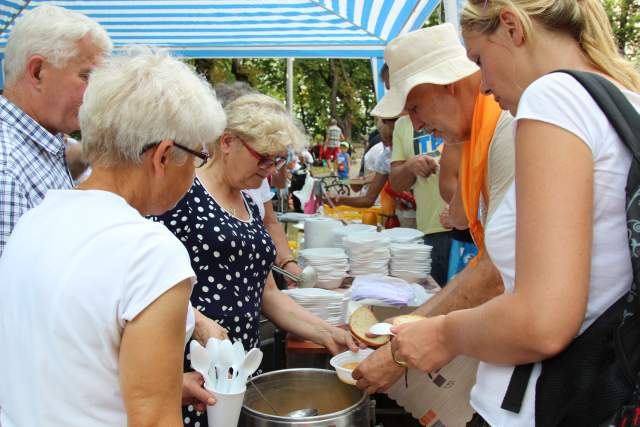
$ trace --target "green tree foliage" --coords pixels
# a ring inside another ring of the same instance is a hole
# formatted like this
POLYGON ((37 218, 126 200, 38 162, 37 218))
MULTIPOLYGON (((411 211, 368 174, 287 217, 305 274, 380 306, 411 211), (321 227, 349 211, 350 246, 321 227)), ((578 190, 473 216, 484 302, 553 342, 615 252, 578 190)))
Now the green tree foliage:
MULTIPOLYGON (((324 133, 330 119, 335 117, 347 138, 355 142, 366 135, 373 125, 368 113, 376 103, 373 87, 370 62, 364 59, 296 59, 294 63, 294 111, 311 137, 324 140, 324 133)), ((284 102, 286 95, 285 59, 196 59, 191 61, 197 71, 207 77, 212 84, 223 82, 245 81, 261 92, 276 97, 284 102)))
MULTIPOLYGON (((301 121, 310 137, 316 140, 324 140, 325 130, 331 117, 336 118, 346 137, 352 141, 361 141, 373 127, 373 120, 368 114, 376 103, 373 85, 370 62, 365 59, 296 59, 294 63, 294 112, 301 121)), ((276 97, 284 102, 286 95, 286 79, 285 75, 286 63, 285 59, 257 59, 196 59, 191 61, 198 71, 207 77, 212 84, 224 82, 245 81, 261 92, 276 97)), ((602 0, 611 22, 620 51, 632 59, 640 63, 640 0, 602 0)), ((424 26, 436 25, 444 22, 443 5, 439 5, 424 26)))
POLYGON ((621 52, 636 63, 640 63, 640 0, 603 0, 603 4, 609 17, 616 39, 617 44, 621 52))

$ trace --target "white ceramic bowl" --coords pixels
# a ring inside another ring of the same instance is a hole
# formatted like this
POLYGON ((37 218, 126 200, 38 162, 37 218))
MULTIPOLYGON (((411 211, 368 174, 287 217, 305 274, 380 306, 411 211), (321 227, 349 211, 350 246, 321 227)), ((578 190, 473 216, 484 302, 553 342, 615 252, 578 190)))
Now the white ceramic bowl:
POLYGON ((352 378, 352 373, 353 369, 345 368, 342 365, 355 362, 359 363, 368 357, 375 350, 367 348, 368 349, 361 349, 357 352, 346 351, 335 356, 330 359, 331 366, 335 369, 339 379, 346 384, 355 385, 357 381, 352 378))
POLYGON ((343 281, 343 277, 339 277, 341 278, 320 279, 316 282, 315 287, 320 288, 331 290, 332 289, 336 289, 340 287, 343 281))

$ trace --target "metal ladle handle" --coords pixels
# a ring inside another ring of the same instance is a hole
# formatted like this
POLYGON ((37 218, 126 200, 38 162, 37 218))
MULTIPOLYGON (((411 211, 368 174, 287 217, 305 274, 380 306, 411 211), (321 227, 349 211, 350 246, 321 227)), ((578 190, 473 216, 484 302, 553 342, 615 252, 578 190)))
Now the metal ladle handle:
POLYGON ((251 377, 249 377, 248 380, 250 384, 251 384, 262 399, 269 407, 275 416, 280 416, 270 402, 264 395, 256 385, 251 377))
POLYGON ((273 264, 272 269, 272 270, 277 272, 293 280, 297 283, 301 283, 305 280, 302 277, 289 272, 273 264))

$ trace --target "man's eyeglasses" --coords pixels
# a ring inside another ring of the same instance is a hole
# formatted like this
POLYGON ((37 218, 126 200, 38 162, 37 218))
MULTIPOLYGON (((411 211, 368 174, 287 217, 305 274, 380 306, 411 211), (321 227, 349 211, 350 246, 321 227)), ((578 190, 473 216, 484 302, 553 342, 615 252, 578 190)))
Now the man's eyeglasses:
POLYGON ((237 138, 252 156, 258 159, 258 167, 262 169, 268 169, 275 166, 275 169, 278 170, 282 168, 286 164, 287 160, 286 156, 282 156, 266 157, 254 150, 251 146, 241 139, 237 138))
MULTIPOLYGON (((207 151, 203 151, 199 152, 191 149, 174 141, 172 145, 186 152, 195 156, 195 167, 200 168, 206 164, 210 157, 209 153, 207 151)), ((144 154, 148 150, 160 144, 160 142, 155 142, 144 146, 140 153, 140 155, 144 154)))

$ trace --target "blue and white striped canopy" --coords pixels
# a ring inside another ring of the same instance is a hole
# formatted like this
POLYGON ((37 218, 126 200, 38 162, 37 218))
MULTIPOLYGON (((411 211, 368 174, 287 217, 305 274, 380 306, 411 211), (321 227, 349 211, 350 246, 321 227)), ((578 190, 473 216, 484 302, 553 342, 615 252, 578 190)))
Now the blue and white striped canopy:
POLYGON ((0 26, 4 30, 0 36, 0 57, 15 17, 22 12, 46 3, 54 4, 81 12, 93 18, 105 27, 117 46, 139 43, 165 46, 177 54, 189 57, 310 57, 363 58, 382 57, 385 45, 398 35, 420 28, 440 0, 160 0, 0 0, 0 26))

